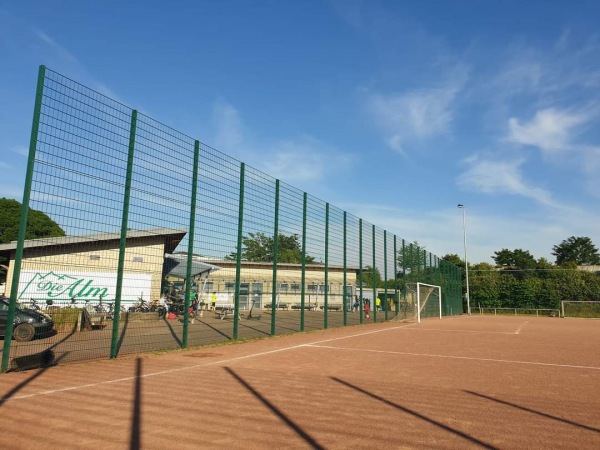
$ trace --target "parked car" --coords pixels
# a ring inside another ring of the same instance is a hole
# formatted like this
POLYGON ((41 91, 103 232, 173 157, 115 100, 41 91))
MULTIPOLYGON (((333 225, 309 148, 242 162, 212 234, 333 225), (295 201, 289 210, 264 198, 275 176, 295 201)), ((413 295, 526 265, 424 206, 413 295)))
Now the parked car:
MULTIPOLYGON (((36 336, 44 335, 53 330, 54 322, 49 315, 36 311, 24 309, 16 306, 15 310, 14 321, 13 336, 16 341, 23 342, 32 340, 36 336)), ((4 336, 6 331, 8 310, 9 306, 9 300, 4 298, 0 298, 0 336, 4 336)))

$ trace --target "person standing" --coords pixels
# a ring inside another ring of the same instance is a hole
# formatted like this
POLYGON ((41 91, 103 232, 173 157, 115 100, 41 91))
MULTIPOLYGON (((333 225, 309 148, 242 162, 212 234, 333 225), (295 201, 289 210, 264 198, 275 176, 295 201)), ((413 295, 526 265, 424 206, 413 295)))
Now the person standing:
POLYGON ((217 295, 216 292, 213 292, 211 298, 211 310, 215 312, 216 306, 217 295))
POLYGON ((375 302, 376 311, 381 311, 381 299, 378 297, 376 297, 375 302))
POLYGON ((166 318, 168 311, 167 297, 165 293, 163 293, 160 298, 159 301, 159 318, 166 318))
POLYGON ((197 314, 198 308, 198 303, 199 303, 197 295, 193 295, 195 296, 191 299, 191 304, 190 308, 191 312, 191 323, 193 324, 195 320, 197 314))
POLYGON ((364 300, 364 310, 365 316, 368 320, 370 317, 370 307, 371 307, 370 303, 370 299, 366 298, 364 300))

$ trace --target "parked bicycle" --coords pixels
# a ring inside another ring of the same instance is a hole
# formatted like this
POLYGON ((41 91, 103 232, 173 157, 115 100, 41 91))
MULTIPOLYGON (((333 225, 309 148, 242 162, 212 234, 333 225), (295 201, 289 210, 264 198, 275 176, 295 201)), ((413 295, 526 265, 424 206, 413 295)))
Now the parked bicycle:
POLYGON ((150 303, 145 300, 141 297, 140 297, 136 303, 131 307, 129 309, 130 312, 143 312, 143 313, 151 311, 151 307, 150 303))
MULTIPOLYGON (((115 315, 114 304, 114 302, 108 302, 105 304, 106 312, 106 316, 109 320, 113 320, 115 315)), ((126 313, 125 307, 121 307, 120 310, 121 313, 126 313)))
POLYGON ((36 311, 40 311, 42 309, 40 305, 36 299, 31 297, 29 305, 25 308, 36 311))
POLYGON ((30 310, 39 311, 47 309, 54 304, 52 299, 46 299, 45 302, 46 306, 43 306, 40 301, 37 300, 39 299, 31 298, 29 303, 26 305, 24 305, 25 308, 30 310))
POLYGON ((112 305, 111 303, 109 307, 108 305, 103 303, 103 298, 101 295, 99 298, 99 302, 98 304, 94 306, 94 310, 99 313, 109 313, 112 309, 112 305))

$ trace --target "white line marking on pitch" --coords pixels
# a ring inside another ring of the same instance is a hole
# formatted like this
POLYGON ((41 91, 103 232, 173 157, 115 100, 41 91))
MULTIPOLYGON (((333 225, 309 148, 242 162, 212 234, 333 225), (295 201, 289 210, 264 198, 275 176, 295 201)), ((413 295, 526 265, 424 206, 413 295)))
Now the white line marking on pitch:
MULTIPOLYGON (((160 375, 168 374, 201 367, 206 367, 224 363, 232 362, 249 358, 261 356, 299 348, 307 346, 306 344, 302 344, 285 348, 232 358, 226 360, 222 360, 171 369, 157 372, 140 375, 139 378, 147 378, 160 375)), ((12 400, 29 398, 43 395, 47 395, 98 386, 126 381, 134 380, 138 378, 136 375, 127 377, 87 384, 74 386, 51 390, 43 391, 26 395, 17 396, 6 398, 0 398, 0 404, 12 400)))
POLYGON ((504 334, 513 335, 517 333, 512 332, 493 331, 475 330, 456 330, 448 329, 426 328, 417 329, 413 328, 410 328, 410 331, 418 331, 423 332, 430 331, 451 332, 464 333, 468 333, 491 334, 504 334))
POLYGON ((519 326, 519 327, 514 334, 518 335, 518 333, 519 335, 521 330, 527 323, 528 325, 529 321, 527 321, 525 322, 519 326))
MULTIPOLYGON (((151 373, 141 375, 140 378, 145 378, 174 373, 182 371, 212 366, 220 364, 230 363, 247 359, 293 350, 304 347, 315 347, 330 348, 326 346, 320 346, 319 344, 369 335, 378 333, 405 329, 414 327, 420 325, 417 323, 410 324, 362 332, 335 338, 321 340, 310 343, 296 345, 279 349, 263 352, 222 360, 182 367, 151 373)), ((0 398, 0 404, 10 401, 30 398, 38 396, 48 395, 110 384, 135 380, 136 376, 127 377, 87 384, 73 386, 6 398, 0 398)), ((487 333, 501 333, 499 332, 484 332, 487 333)), ((463 359, 477 359, 463 357, 463 359)), ((438 330, 441 331, 454 331, 452 330, 438 330)), ((436 355, 439 357, 445 357, 442 355, 436 355)), ((542 363, 531 363, 534 364, 544 364, 542 363)), ((418 331, 426 331, 425 329, 418 331)), ((584 365, 580 367, 586 368, 584 365)), ((486 359, 479 359, 483 361, 486 359)))
MULTIPOLYGON (((317 341, 312 343, 296 345, 279 349, 256 353, 222 360, 182 367, 151 373, 140 375, 139 378, 146 378, 188 370, 199 368, 208 367, 220 364, 229 363, 251 358, 292 350, 317 344, 356 337, 393 330, 418 324, 410 324, 401 326, 370 331, 334 338, 317 341)), ((0 398, 0 404, 10 401, 30 398, 40 396, 56 394, 71 391, 110 384, 135 380, 138 376, 127 377, 87 384, 73 386, 23 395, 6 398, 0 398)))
POLYGON ((391 354, 413 356, 419 356, 437 358, 455 359, 492 362, 531 365, 555 367, 583 369, 600 370, 600 367, 576 365, 562 364, 547 363, 531 361, 509 360, 486 358, 481 358, 462 356, 443 355, 435 354, 418 353, 377 350, 359 349, 339 347, 310 344, 306 344, 305 347, 323 348, 328 349, 351 351, 364 352, 391 354))

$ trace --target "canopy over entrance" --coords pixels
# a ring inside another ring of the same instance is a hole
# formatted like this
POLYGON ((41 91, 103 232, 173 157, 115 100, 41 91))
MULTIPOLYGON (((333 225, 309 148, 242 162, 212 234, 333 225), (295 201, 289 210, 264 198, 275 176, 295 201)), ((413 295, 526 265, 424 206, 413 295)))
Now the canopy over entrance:
MULTIPOLYGON (((187 277, 187 262, 188 256, 184 254, 181 255, 177 254, 165 254, 165 275, 169 277, 184 279, 187 277)), ((204 275, 208 276, 212 272, 220 269, 220 267, 210 264, 192 259, 191 276, 193 278, 200 277, 204 275)))

